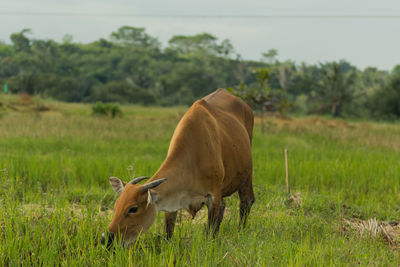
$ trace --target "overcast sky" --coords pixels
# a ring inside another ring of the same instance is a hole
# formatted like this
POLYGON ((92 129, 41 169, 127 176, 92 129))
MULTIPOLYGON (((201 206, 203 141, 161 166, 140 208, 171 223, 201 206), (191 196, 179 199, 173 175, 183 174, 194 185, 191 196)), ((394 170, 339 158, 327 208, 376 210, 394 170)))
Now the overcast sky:
POLYGON ((111 32, 124 25, 146 28, 149 34, 156 37, 165 44, 173 35, 180 34, 189 35, 205 32, 212 33, 220 39, 230 39, 236 50, 245 59, 261 59, 261 53, 273 48, 279 50, 279 60, 291 59, 298 63, 302 62, 313 63, 344 59, 361 68, 373 66, 390 71, 395 65, 400 64, 400 0, 245 0, 195 0, 111 0, 0 0, 0 40, 10 42, 9 37, 11 33, 19 31, 24 28, 32 28, 34 38, 54 39, 60 41, 65 34, 71 34, 74 41, 86 43, 102 38, 108 38, 111 32), (370 17, 290 18, 285 16, 354 16, 371 16, 370 17), (148 17, 120 16, 122 14, 152 15, 148 17), (283 16, 279 18, 259 17, 264 15, 283 16), (208 16, 225 16, 223 17, 206 17, 208 16))

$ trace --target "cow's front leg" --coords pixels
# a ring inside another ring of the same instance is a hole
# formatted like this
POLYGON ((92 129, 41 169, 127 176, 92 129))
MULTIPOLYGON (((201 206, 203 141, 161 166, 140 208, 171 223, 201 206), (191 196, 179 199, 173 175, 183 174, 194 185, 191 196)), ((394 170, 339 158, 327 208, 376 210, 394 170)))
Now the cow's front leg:
POLYGON ((210 231, 212 232, 214 236, 218 233, 220 225, 222 221, 225 208, 225 203, 222 198, 218 197, 220 198, 214 198, 214 201, 208 205, 208 219, 207 232, 209 235, 210 231))
POLYGON ((165 215, 165 230, 167 237, 167 239, 170 239, 172 237, 174 230, 177 215, 177 211, 175 212, 166 212, 165 215))

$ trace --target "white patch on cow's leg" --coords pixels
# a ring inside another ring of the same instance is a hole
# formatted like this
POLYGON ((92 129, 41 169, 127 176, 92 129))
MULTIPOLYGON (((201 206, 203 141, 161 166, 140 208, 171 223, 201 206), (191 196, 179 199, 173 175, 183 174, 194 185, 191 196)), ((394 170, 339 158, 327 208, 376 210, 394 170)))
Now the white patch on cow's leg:
POLYGON ((109 181, 113 189, 117 194, 121 194, 124 188, 124 184, 119 178, 115 177, 111 177, 110 176, 109 181))

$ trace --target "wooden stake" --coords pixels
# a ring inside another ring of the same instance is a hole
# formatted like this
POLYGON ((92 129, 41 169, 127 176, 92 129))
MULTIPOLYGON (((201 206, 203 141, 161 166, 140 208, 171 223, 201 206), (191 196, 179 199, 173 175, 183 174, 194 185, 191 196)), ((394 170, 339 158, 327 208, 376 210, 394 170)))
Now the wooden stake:
POLYGON ((290 194, 290 190, 289 175, 289 171, 288 154, 288 150, 289 149, 285 148, 285 159, 286 175, 286 187, 288 196, 290 194))

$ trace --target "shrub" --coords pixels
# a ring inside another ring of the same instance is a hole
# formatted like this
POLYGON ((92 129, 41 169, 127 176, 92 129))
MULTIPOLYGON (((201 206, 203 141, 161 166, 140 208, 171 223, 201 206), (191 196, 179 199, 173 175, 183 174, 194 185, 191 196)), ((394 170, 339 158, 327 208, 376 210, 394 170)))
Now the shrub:
POLYGON ((392 74, 391 80, 388 85, 383 87, 376 91, 371 100, 372 114, 377 118, 391 120, 400 119, 400 74, 392 74))
POLYGON ((121 116, 122 114, 122 112, 118 103, 106 103, 98 102, 92 106, 92 113, 95 115, 110 116, 113 118, 117 116, 121 116))

